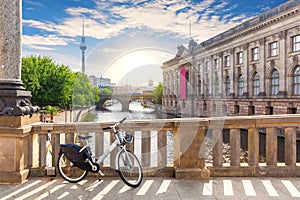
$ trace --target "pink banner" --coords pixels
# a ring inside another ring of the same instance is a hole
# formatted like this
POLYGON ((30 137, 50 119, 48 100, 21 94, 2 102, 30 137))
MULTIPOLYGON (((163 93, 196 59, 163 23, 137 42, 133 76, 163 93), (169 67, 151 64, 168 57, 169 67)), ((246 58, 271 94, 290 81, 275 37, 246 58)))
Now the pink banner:
POLYGON ((186 99, 186 73, 187 69, 185 68, 181 68, 180 71, 180 99, 186 99))

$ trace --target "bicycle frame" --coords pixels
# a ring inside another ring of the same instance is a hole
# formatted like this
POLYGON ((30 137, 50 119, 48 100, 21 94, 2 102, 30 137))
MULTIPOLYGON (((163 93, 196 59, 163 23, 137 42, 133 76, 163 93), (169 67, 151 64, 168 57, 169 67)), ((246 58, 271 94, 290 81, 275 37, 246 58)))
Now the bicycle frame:
POLYGON ((117 139, 116 139, 104 153, 100 156, 96 162, 97 163, 100 165, 100 163, 102 163, 105 159, 117 146, 119 142, 117 139))

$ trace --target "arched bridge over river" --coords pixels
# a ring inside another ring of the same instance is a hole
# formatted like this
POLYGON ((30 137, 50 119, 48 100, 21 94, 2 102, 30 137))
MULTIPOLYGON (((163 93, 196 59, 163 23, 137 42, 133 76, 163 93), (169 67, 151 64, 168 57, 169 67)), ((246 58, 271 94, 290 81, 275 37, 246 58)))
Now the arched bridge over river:
POLYGON ((99 94, 100 99, 96 106, 96 109, 99 110, 105 110, 104 105, 107 100, 113 100, 113 99, 117 100, 121 103, 122 107, 122 112, 126 112, 129 111, 129 104, 133 101, 140 99, 144 100, 148 100, 155 104, 153 93, 147 93, 139 94, 134 93, 130 94, 99 94))

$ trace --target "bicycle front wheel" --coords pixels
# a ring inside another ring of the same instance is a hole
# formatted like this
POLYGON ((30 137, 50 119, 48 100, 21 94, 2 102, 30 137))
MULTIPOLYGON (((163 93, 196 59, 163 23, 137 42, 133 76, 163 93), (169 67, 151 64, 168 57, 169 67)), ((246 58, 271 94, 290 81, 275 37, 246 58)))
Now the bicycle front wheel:
POLYGON ((141 184, 143 176, 142 172, 142 168, 140 163, 136 156, 130 151, 128 150, 122 150, 118 155, 117 160, 118 170, 117 170, 123 182, 129 186, 134 188, 139 186, 141 184))
POLYGON ((84 179, 88 173, 88 171, 84 170, 81 169, 75 166, 64 154, 65 153, 61 153, 58 158, 58 170, 63 179, 64 179, 69 182, 74 183, 78 182, 84 179))

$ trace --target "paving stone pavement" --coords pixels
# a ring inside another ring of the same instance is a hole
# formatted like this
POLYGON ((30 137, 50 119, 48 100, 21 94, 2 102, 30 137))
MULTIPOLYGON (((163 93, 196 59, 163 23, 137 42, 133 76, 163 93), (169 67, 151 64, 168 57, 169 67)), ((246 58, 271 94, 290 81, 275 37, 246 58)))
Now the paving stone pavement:
POLYGON ((69 183, 58 177, 53 179, 47 178, 31 178, 23 184, 15 185, 0 185, 0 200, 12 199, 16 200, 31 199, 39 200, 44 199, 89 199, 93 200, 108 199, 112 200, 115 199, 133 199, 140 200, 144 199, 149 200, 179 200, 216 199, 286 199, 300 199, 300 178, 251 178, 247 177, 231 178, 212 178, 208 181, 192 180, 178 180, 171 178, 145 177, 140 187, 136 188, 131 188, 127 186, 117 177, 105 177, 100 181, 93 177, 88 177, 84 180, 75 184, 69 183))

